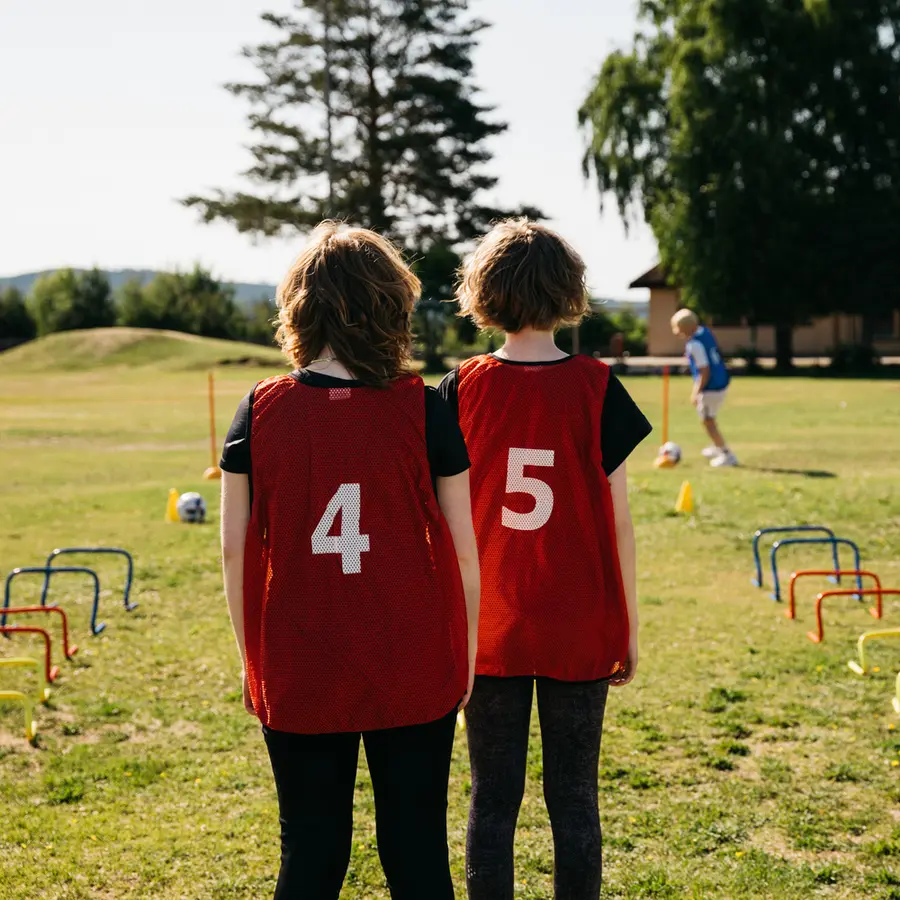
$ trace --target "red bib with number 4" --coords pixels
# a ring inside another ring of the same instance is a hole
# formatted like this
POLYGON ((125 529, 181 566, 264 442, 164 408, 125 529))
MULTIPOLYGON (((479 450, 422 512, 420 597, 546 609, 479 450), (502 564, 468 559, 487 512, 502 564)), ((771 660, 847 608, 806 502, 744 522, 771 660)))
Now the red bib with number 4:
POLYGON ((484 355, 460 365, 458 380, 459 418, 470 454, 474 518, 481 558, 482 586, 477 674, 499 676, 537 675, 569 681, 584 681, 608 677, 623 669, 627 653, 629 625, 617 549, 612 498, 601 455, 601 416, 609 373, 607 365, 582 355, 547 364, 515 364, 484 355))
POLYGON ((431 722, 447 714, 464 695, 467 678, 467 630, 464 594, 452 537, 435 498, 426 451, 424 383, 416 376, 403 377, 384 390, 358 386, 326 388, 307 386, 289 375, 262 381, 254 391, 251 438, 254 498, 245 546, 244 611, 249 685, 254 706, 263 724, 277 730, 308 734, 364 731, 431 722))

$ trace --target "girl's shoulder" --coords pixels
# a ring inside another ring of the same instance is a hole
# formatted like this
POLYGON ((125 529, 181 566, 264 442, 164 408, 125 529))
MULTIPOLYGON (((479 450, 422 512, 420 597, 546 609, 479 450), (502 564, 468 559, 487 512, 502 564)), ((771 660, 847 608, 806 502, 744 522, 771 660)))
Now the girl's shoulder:
POLYGON ((489 354, 480 354, 469 358, 460 363, 458 367, 459 376, 466 376, 483 369, 496 367, 503 364, 495 357, 489 354))

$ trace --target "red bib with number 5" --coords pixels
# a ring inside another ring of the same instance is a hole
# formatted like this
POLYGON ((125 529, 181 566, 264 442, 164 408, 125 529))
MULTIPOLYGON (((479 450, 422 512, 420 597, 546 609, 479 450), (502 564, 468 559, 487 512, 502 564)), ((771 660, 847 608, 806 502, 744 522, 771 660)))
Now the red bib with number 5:
POLYGON ((245 548, 244 611, 249 685, 254 706, 263 724, 277 730, 308 734, 364 731, 424 723, 445 716, 464 695, 467 681, 467 630, 464 594, 452 537, 438 505, 431 480, 425 438, 424 384, 419 377, 404 377, 382 390, 361 386, 326 388, 308 386, 289 375, 262 381, 254 391, 251 429, 253 501, 245 548))
POLYGON ((477 674, 499 676, 536 675, 571 681, 606 678, 625 668, 629 626, 618 555, 610 487, 601 463, 601 416, 610 369, 603 363, 582 355, 547 364, 517 364, 482 355, 460 365, 458 380, 459 418, 470 454, 474 520, 481 557, 482 585, 477 674))

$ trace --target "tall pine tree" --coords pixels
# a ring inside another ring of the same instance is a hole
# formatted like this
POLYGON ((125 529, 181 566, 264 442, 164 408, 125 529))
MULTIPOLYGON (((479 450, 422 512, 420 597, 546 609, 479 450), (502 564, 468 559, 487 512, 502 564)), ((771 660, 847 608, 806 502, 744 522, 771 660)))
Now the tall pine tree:
POLYGON ((485 23, 468 15, 468 0, 296 0, 291 14, 262 16, 278 32, 273 41, 244 49, 244 55, 254 63, 261 77, 254 82, 228 85, 230 92, 251 102, 250 125, 256 140, 251 148, 254 164, 243 174, 254 187, 252 191, 188 197, 183 202, 200 210, 205 221, 226 220, 240 231, 271 236, 306 231, 323 218, 335 217, 378 230, 419 256, 445 252, 484 231, 492 218, 506 213, 484 204, 482 195, 498 181, 484 170, 491 156, 486 139, 503 132, 507 126, 490 118, 491 108, 478 103, 471 56, 485 23))

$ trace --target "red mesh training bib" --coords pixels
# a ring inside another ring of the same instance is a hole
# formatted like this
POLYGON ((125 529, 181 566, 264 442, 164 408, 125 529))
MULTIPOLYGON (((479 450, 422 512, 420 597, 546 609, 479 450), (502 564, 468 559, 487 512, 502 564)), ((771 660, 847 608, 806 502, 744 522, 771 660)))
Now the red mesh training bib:
POLYGON ((481 558, 482 587, 477 674, 500 676, 537 675, 569 681, 591 680, 610 676, 625 666, 629 627, 617 549, 611 493, 601 462, 600 423, 609 370, 604 363, 582 356, 547 365, 515 365, 486 356, 469 360, 460 367, 458 383, 459 414, 472 462, 473 511, 481 558))
POLYGON ((449 530, 436 501, 429 471, 425 438, 424 384, 419 377, 404 377, 386 389, 309 387, 287 375, 261 382, 254 394, 251 441, 254 499, 245 547, 244 608, 249 683, 254 706, 262 722, 274 729, 298 733, 362 731, 424 723, 445 716, 464 695, 467 676, 467 633, 465 603, 458 563, 449 530))

